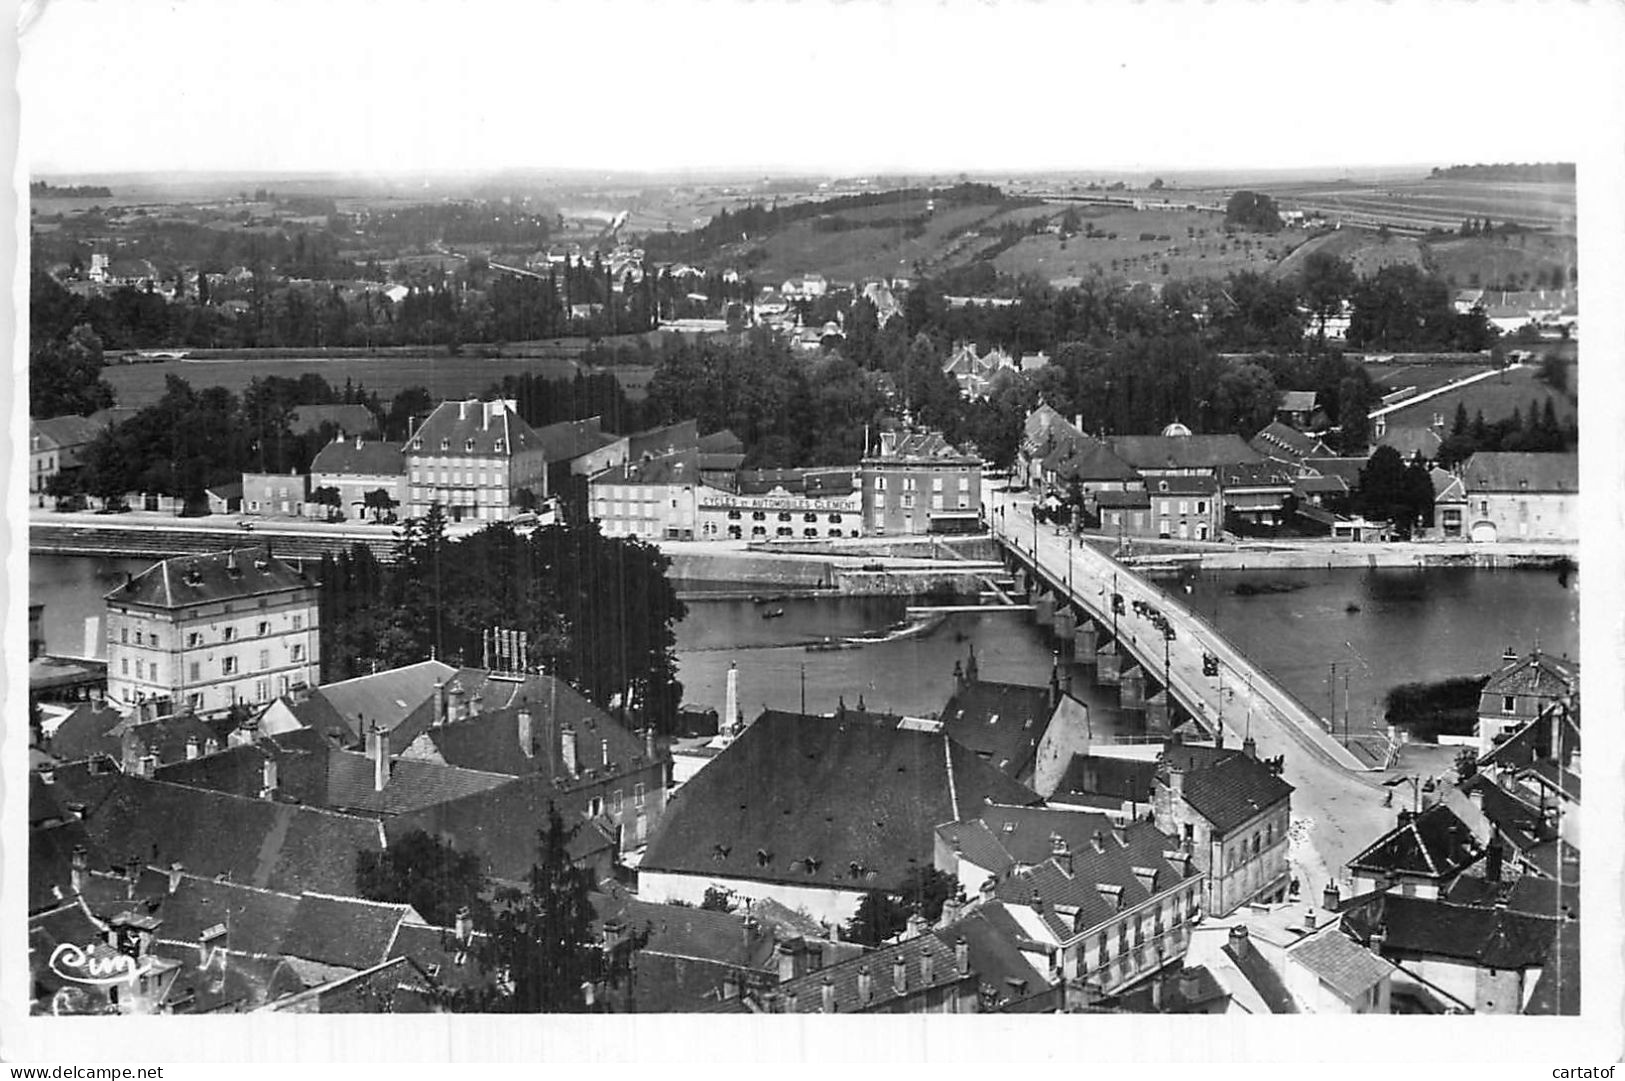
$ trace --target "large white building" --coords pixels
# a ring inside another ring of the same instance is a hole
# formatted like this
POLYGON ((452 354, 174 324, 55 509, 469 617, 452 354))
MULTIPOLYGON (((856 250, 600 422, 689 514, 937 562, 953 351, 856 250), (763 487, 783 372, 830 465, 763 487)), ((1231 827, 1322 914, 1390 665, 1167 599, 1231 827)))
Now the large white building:
POLYGON ((108 650, 108 696, 119 705, 167 699, 172 710, 218 711, 239 702, 266 703, 289 692, 319 684, 318 583, 264 548, 241 548, 211 555, 178 557, 159 562, 106 595, 108 650))
POLYGON ((536 432, 518 415, 515 401, 472 399, 442 402, 411 434, 404 449, 407 482, 406 517, 423 517, 433 505, 440 505, 449 519, 489 521, 509 518, 529 503, 540 503, 547 495, 546 454, 536 432))

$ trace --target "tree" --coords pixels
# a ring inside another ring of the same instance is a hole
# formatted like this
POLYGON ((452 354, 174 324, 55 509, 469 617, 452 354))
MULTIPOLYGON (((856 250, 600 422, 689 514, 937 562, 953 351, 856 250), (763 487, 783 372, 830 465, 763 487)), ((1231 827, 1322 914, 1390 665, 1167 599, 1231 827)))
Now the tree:
POLYGON ((1478 757, 1475 751, 1470 747, 1462 746, 1456 753, 1453 763, 1459 782, 1465 782, 1477 774, 1478 768, 1478 757))
POLYGON ((877 890, 867 892, 847 925, 846 936, 850 940, 872 948, 877 947, 906 929, 909 918, 917 914, 931 924, 939 919, 944 904, 959 891, 957 880, 929 865, 912 869, 905 878, 901 893, 895 894, 877 890))
POLYGON ((699 906, 701 910, 729 913, 735 911, 736 905, 730 891, 715 886, 707 888, 699 906))
POLYGON ((1161 177, 1154 178, 1149 186, 1149 190, 1156 191, 1162 190, 1165 186, 1164 181, 1161 177))
POLYGON ((480 915, 476 922, 488 922, 489 906, 483 899, 487 884, 478 855, 458 851, 421 830, 412 831, 381 852, 363 850, 357 854, 356 887, 359 896, 371 900, 409 905, 431 925, 450 927, 463 906, 480 915))
POLYGON ((363 504, 365 509, 372 512, 374 522, 381 522, 392 516, 392 512, 399 504, 384 487, 365 492, 363 499, 363 504))
POLYGON ((1245 190, 1237 190, 1227 202, 1225 222, 1226 227, 1241 228, 1272 233, 1279 231, 1283 226, 1274 200, 1269 195, 1245 190))
POLYGON ((78 324, 61 340, 31 340, 29 363, 29 408, 31 417, 42 419, 69 414, 86 415, 112 406, 115 402, 112 388, 100 377, 104 366, 102 341, 89 324, 78 324))
POLYGON ((491 926, 474 954, 492 981, 485 986, 450 996, 451 1008, 461 1012, 564 1013, 597 1012, 606 1006, 598 986, 618 983, 629 970, 630 956, 641 942, 619 959, 608 957, 594 935, 590 872, 574 864, 567 848, 581 826, 567 827, 555 806, 549 803, 546 829, 539 831, 538 862, 532 866, 524 890, 505 886, 495 893, 491 926))
POLYGON ((1317 333, 1323 338, 1327 320, 1341 312, 1343 303, 1353 295, 1358 280, 1351 264, 1325 250, 1317 250, 1309 255, 1305 262, 1302 277, 1302 291, 1306 305, 1317 320, 1317 333))
POLYGON ((333 486, 322 486, 311 491, 310 502, 327 508, 326 515, 326 520, 332 522, 338 518, 342 505, 342 497, 338 488, 333 486))

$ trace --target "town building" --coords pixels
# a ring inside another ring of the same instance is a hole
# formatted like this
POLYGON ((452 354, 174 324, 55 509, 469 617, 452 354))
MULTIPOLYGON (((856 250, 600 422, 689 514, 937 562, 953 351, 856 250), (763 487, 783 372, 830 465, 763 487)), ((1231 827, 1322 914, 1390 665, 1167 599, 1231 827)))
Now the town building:
POLYGON ((974 531, 980 522, 981 459, 963 453, 947 443, 940 432, 907 433, 883 432, 879 454, 862 459, 860 474, 861 503, 865 532, 873 534, 913 534, 974 531))
POLYGON ((318 583, 272 553, 268 547, 234 549, 212 555, 179 557, 159 562, 108 593, 105 599, 108 648, 108 696, 116 703, 129 706, 146 699, 168 700, 172 710, 215 711, 240 702, 268 704, 275 698, 319 683, 318 583))
POLYGON ((1305 1013, 1322 1014, 1370 1014, 1385 1015, 1391 1012, 1391 993, 1395 966, 1369 949, 1357 943, 1332 920, 1324 927, 1306 936, 1285 950, 1284 976, 1286 985, 1305 1013))
POLYGON ((246 514, 285 517, 304 517, 310 491, 310 476, 291 471, 287 474, 244 473, 242 477, 242 512, 246 514))
POLYGON ((1112 996, 1183 958, 1190 929, 1202 913, 1203 875, 1186 847, 1145 820, 1117 827, 1104 815, 1049 809, 991 805, 976 818, 947 824, 937 829, 934 860, 938 870, 954 875, 967 895, 999 901, 1029 938, 1052 947, 1052 973, 1078 1002, 1112 996))
POLYGON ((1214 477, 1203 475, 1161 476, 1148 480, 1146 491, 1151 505, 1150 524, 1157 537, 1198 540, 1204 541, 1216 538, 1222 526, 1218 495, 1218 484, 1214 477))
POLYGON ((46 488, 52 477, 60 473, 73 473, 84 465, 84 455, 92 441, 104 430, 104 426, 89 418, 69 415, 30 421, 29 467, 29 492, 38 507, 46 506, 46 488))
POLYGON ((439 506, 451 520, 491 521, 505 519, 544 500, 547 495, 547 460, 534 431, 518 414, 516 401, 502 399, 489 401, 467 400, 441 402, 410 435, 404 449, 408 482, 405 517, 424 517, 432 506, 439 506))
POLYGON ((939 823, 958 820, 987 801, 1016 805, 1037 802, 1037 796, 947 737, 940 728, 845 709, 829 717, 805 716, 766 710, 684 785, 640 863, 639 894, 648 900, 701 903, 708 888, 724 889, 755 902, 769 897, 828 923, 846 923, 868 891, 902 892, 912 870, 932 862, 932 832, 939 823))
POLYGON ((333 488, 338 492, 338 508, 311 501, 305 504, 306 516, 321 518, 333 508, 352 519, 381 518, 407 503, 406 467, 405 458, 397 444, 380 441, 366 442, 361 435, 334 440, 317 453, 310 466, 310 488, 313 493, 324 488, 333 488))
POLYGON ((1398 825, 1349 861, 1347 867, 1355 897, 1375 891, 1394 891, 1406 896, 1439 898, 1457 877, 1481 858, 1486 850, 1468 827, 1447 805, 1440 803, 1419 812, 1404 809, 1398 812, 1398 825))
POLYGON ((1313 391, 1293 391, 1280 392, 1275 415, 1276 422, 1301 430, 1310 424, 1318 408, 1318 395, 1313 391))
POLYGON ((1487 755, 1509 731, 1529 725, 1552 705, 1574 701, 1579 691, 1579 667, 1577 662, 1535 650, 1522 657, 1509 648, 1502 657, 1500 667, 1491 673, 1480 694, 1476 730, 1480 755, 1487 755))
POLYGON ((700 539, 766 540, 778 538, 817 539, 861 536, 863 519, 861 499, 857 491, 850 488, 845 494, 813 495, 777 487, 759 495, 731 492, 706 485, 699 488, 696 495, 696 510, 700 539))
POLYGON ((561 422, 536 429, 536 438, 547 463, 549 491, 562 491, 570 475, 589 477, 626 463, 629 451, 629 438, 602 431, 601 417, 595 416, 582 420, 561 422))
POLYGON ((1271 767, 1258 759, 1249 741, 1240 751, 1182 742, 1176 735, 1160 756, 1153 798, 1154 819, 1158 829, 1189 845, 1197 867, 1206 873, 1204 911, 1215 916, 1227 915, 1242 905, 1257 900, 1277 900, 1286 897, 1290 877, 1287 860, 1291 786, 1271 767))
POLYGON ((592 478, 590 486, 592 512, 606 536, 628 536, 651 540, 695 540, 699 523, 699 492, 702 486, 697 451, 690 449, 659 457, 635 457, 592 478))
POLYGON ((1469 540, 1482 543, 1513 541, 1579 541, 1578 455, 1572 454, 1493 452, 1480 451, 1461 465, 1459 471, 1465 491, 1469 540))
POLYGON ((970 962, 968 946, 957 942, 950 948, 933 934, 923 933, 846 961, 779 983, 771 1002, 746 1001, 753 1012, 805 1014, 827 1013, 894 1014, 954 1014, 979 1012, 979 979, 970 962))
POLYGON ((1180 475, 1205 475, 1217 478, 1222 467, 1261 462, 1265 457, 1234 434, 1195 435, 1185 425, 1175 422, 1165 427, 1160 435, 1110 436, 1105 442, 1113 454, 1136 470, 1149 484, 1153 478, 1180 475))
POLYGON ((1217 476, 1220 491, 1221 515, 1231 515, 1248 524, 1268 527, 1283 524, 1288 518, 1288 503, 1300 484, 1311 484, 1306 480, 1294 480, 1294 468, 1274 460, 1257 462, 1228 464, 1219 468, 1217 476))

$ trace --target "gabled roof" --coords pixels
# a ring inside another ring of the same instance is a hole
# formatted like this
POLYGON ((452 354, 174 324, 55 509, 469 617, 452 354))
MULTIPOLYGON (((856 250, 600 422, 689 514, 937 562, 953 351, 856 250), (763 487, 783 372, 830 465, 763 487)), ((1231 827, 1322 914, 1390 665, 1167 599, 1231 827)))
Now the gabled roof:
POLYGON ((1071 795, 1102 796, 1125 802, 1151 803, 1157 764, 1150 760, 1074 754, 1060 783, 1050 797, 1051 801, 1071 795))
POLYGON ((105 425, 91 418, 74 415, 56 417, 31 421, 31 435, 43 438, 47 443, 60 449, 87 444, 95 439, 104 429, 105 425))
POLYGON ((1264 457, 1234 434, 1208 435, 1193 435, 1164 436, 1138 435, 1110 437, 1107 442, 1113 453, 1136 469, 1192 468, 1215 469, 1225 465, 1260 461, 1264 457))
POLYGON ((1497 767, 1514 770, 1533 767, 1538 763, 1550 762, 1553 724, 1559 726, 1559 746, 1560 760, 1567 763, 1582 747, 1577 711, 1566 708, 1559 702, 1547 707, 1532 721, 1515 730, 1479 759, 1480 768, 1497 767))
POLYGON ((377 418, 364 404, 346 404, 304 405, 294 407, 291 411, 289 423, 290 430, 296 435, 318 431, 323 424, 331 424, 344 436, 354 437, 367 435, 377 430, 377 418))
POLYGON ((1152 494, 1187 495, 1213 495, 1217 490, 1218 486, 1214 477, 1210 475, 1172 475, 1147 478, 1146 485, 1147 491, 1152 494))
POLYGON ((899 432, 891 450, 877 455, 866 456, 863 460, 865 465, 910 461, 938 461, 971 463, 977 459, 965 454, 948 442, 940 431, 933 430, 924 432, 899 432))
POLYGON ((109 704, 98 705, 92 702, 78 704, 61 722, 51 736, 48 748, 53 757, 63 762, 81 761, 98 754, 117 758, 121 751, 121 743, 118 737, 109 733, 124 721, 124 715, 109 704))
POLYGON ((212 554, 180 556, 158 562, 129 581, 106 594, 106 601, 115 604, 132 604, 171 609, 298 590, 315 590, 316 582, 281 559, 267 554, 267 547, 247 547, 212 554))
POLYGON ((932 933, 950 950, 963 938, 967 947, 969 966, 976 974, 984 994, 990 994, 998 1004, 994 1009, 1006 1009, 1051 990, 1055 986, 1047 972, 1039 969, 1028 955, 1024 954, 1011 930, 1018 930, 1001 903, 993 902, 980 907, 968 916, 948 925, 934 929, 932 933))
POLYGON ((1435 495, 1434 500, 1436 504, 1446 502, 1465 502, 1467 497, 1461 478, 1451 471, 1433 467, 1429 471, 1435 495))
POLYGON ((629 436, 628 451, 629 460, 635 461, 647 458, 662 457, 684 451, 697 452, 700 440, 697 421, 690 419, 662 427, 635 433, 629 436))
POLYGON ((563 731, 568 726, 575 734, 575 753, 578 773, 591 769, 602 772, 607 764, 627 768, 647 757, 647 744, 560 679, 550 676, 536 677, 553 689, 546 696, 503 709, 485 709, 477 716, 427 728, 408 757, 423 756, 466 769, 507 776, 544 773, 550 777, 568 778, 563 755, 563 731), (531 716, 530 746, 521 743, 519 715, 523 710, 531 716))
POLYGON ((1444 440, 1432 427, 1419 426, 1389 426, 1381 437, 1375 440, 1375 446, 1385 446, 1394 450, 1408 463, 1415 455, 1429 461, 1435 458, 1444 440))
POLYGON ((1462 465, 1461 472, 1465 486, 1470 493, 1489 493, 1526 491, 1554 493, 1578 493, 1578 454, 1497 452, 1479 451, 1462 465))
POLYGON ((625 463, 596 475, 591 482, 594 488, 610 485, 698 485, 701 481, 698 452, 691 449, 676 452, 660 457, 629 458, 625 463))
POLYGON ((270 1011, 329 1014, 422 1013, 434 1012, 431 983, 409 957, 396 957, 362 971, 346 974, 303 992, 274 1002, 267 1007, 270 1011))
POLYGON ((30 829, 28 836, 28 909, 31 913, 52 907, 71 890, 72 856, 75 848, 83 846, 88 850, 92 841, 81 822, 71 819, 58 824, 30 829))
POLYGON ((1075 479, 1081 482, 1138 480, 1138 472, 1114 453, 1102 442, 1072 430, 1070 435, 1055 440, 1055 447, 1043 458, 1043 468, 1046 473, 1055 473, 1063 482, 1075 479))
POLYGON ((1183 796, 1186 803, 1221 833, 1240 826, 1265 810, 1289 798, 1293 787, 1255 758, 1241 751, 1190 744, 1169 744, 1160 755, 1158 777, 1165 780, 1170 766, 1184 769, 1183 796))
POLYGON ((560 422, 536 429, 537 444, 543 451, 547 461, 551 463, 572 460, 617 442, 620 437, 601 431, 601 417, 596 416, 582 420, 560 422))
POLYGON ((1224 954, 1274 1014, 1287 1014, 1300 1012, 1297 1002, 1287 988, 1281 975, 1263 954, 1256 943, 1249 942, 1248 948, 1238 952, 1233 945, 1227 944, 1221 949, 1224 954))
POLYGON ((931 863, 933 828, 989 801, 1012 804, 1034 804, 1038 797, 939 732, 908 730, 852 711, 836 717, 811 717, 766 710, 689 782, 669 807, 640 865, 645 869, 726 878, 754 879, 850 890, 900 889, 911 867, 931 863))
POLYGON ((1550 1015, 1579 1016, 1581 1007, 1581 979, 1580 926, 1578 922, 1560 924, 1556 931, 1556 946, 1547 956, 1523 1013, 1531 1015, 1550 1015))
POLYGON ((1567 696, 1578 689, 1579 667, 1576 662, 1534 650, 1529 655, 1506 662, 1490 676, 1482 693, 1489 696, 1521 695, 1556 698, 1567 696))
POLYGON ((1313 391, 1290 390, 1281 392, 1277 407, 1279 411, 1294 412, 1311 412, 1317 407, 1318 395, 1313 391))
POLYGON ((758 925, 751 927, 744 912, 720 912, 693 907, 644 901, 618 891, 614 894, 595 893, 591 896, 597 924, 619 919, 632 931, 647 929, 650 937, 643 951, 699 961, 710 961, 745 969, 767 970, 774 967, 775 939, 758 925))
POLYGON ((1051 688, 985 681, 963 682, 945 706, 940 716, 949 737, 1011 777, 1020 777, 1032 763, 1039 742, 1047 729, 1054 707, 1051 688))
POLYGON ((1520 854, 1528 854, 1553 836, 1552 827, 1543 819, 1540 808, 1521 799, 1482 774, 1476 774, 1461 784, 1461 788, 1478 803, 1484 816, 1499 835, 1520 854))
POLYGON ((1368 458, 1358 457, 1316 456, 1305 459, 1302 464, 1304 469, 1312 475, 1341 477, 1352 491, 1359 488, 1360 475, 1368 463, 1368 458))
POLYGON ((484 457, 507 457, 537 449, 536 433, 518 414, 510 402, 502 400, 483 402, 478 399, 441 402, 410 436, 403 450, 408 456, 473 455, 484 457))
POLYGON ((55 776, 66 798, 87 805, 83 822, 95 850, 110 861, 123 863, 130 856, 165 866, 175 860, 199 875, 226 875, 234 882, 289 891, 308 889, 339 893, 353 889, 356 853, 383 848, 383 832, 375 820, 267 800, 246 798, 118 773, 92 774, 87 766, 59 768, 55 776))
POLYGON ((1362 1001, 1371 989, 1394 974, 1394 965, 1348 937, 1334 922, 1325 929, 1287 947, 1287 960, 1300 964, 1345 1001, 1362 1001))
POLYGON ((1220 467, 1218 474, 1220 486, 1226 490, 1242 488, 1290 488, 1294 482, 1293 474, 1277 461, 1267 460, 1256 462, 1231 464, 1220 467))
POLYGON ((1541 966, 1555 943, 1557 922, 1496 908, 1457 905, 1439 900, 1383 892, 1346 911, 1341 925, 1360 941, 1369 943, 1371 934, 1381 930, 1385 935, 1381 953, 1388 957, 1444 958, 1492 969, 1519 969, 1541 966))
MULTIPOLYGON (((311 692, 309 701, 321 703, 341 720, 353 740, 364 739, 365 726, 376 725, 391 733, 409 719, 432 720, 437 683, 449 683, 458 670, 439 660, 427 660, 320 686, 311 692)), ((397 753, 405 748, 392 738, 390 747, 397 753)))
POLYGON ((1377 876, 1396 875, 1427 878, 1440 881, 1453 877, 1483 856, 1483 849, 1466 824, 1447 806, 1441 803, 1415 815, 1407 811, 1400 812, 1398 825, 1348 862, 1349 870, 1377 876))
POLYGON ((955 950, 934 935, 927 933, 779 984, 779 1001, 788 1013, 788 995, 796 998, 795 1013, 818 1013, 823 1011, 823 986, 831 986, 835 1013, 884 1012, 898 1000, 919 994, 926 987, 938 988, 958 983, 968 977, 955 968, 955 950), (893 973, 898 957, 904 961, 905 985, 902 995, 896 989, 893 973), (867 977, 870 993, 867 1002, 861 994, 862 977, 867 977), (928 985, 924 979, 926 967, 925 958, 929 958, 932 978, 928 985))
POLYGON ((311 475, 367 476, 403 476, 405 472, 405 457, 398 444, 379 441, 366 442, 358 436, 353 438, 334 440, 315 455, 310 468, 311 475))
POLYGON ((707 454, 742 454, 745 448, 742 440, 729 429, 724 429, 699 437, 696 448, 707 454))
POLYGON ((1140 508, 1148 508, 1150 504, 1150 495, 1142 487, 1121 491, 1106 491, 1095 493, 1093 497, 1097 507, 1110 509, 1119 508, 1127 509, 1140 508))

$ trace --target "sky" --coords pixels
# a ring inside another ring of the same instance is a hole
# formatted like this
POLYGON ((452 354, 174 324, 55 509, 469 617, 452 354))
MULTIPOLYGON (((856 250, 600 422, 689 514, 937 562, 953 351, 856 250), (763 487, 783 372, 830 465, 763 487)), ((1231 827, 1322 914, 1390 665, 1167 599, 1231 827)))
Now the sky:
POLYGON ((768 0, 545 0, 532 4, 414 0, 50 0, 25 8, 20 77, 23 165, 35 174, 158 171, 444 172, 520 168, 776 170, 820 173, 1275 168, 1484 161, 1575 160, 1597 133, 1595 115, 1572 103, 1621 85, 1607 58, 1621 43, 1621 8, 1554 1, 1117 3, 768 0))

